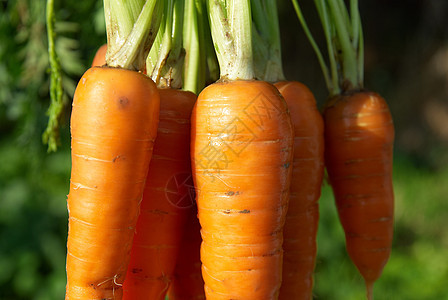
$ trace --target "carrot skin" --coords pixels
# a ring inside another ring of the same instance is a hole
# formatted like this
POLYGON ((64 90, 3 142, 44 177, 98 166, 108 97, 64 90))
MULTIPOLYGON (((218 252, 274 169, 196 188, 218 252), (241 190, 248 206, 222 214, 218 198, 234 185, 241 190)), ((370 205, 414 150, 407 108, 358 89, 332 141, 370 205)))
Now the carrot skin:
POLYGON ((393 235, 394 201, 392 178, 392 169, 394 130, 392 118, 385 100, 374 92, 361 91, 334 97, 324 110, 326 151, 325 158, 330 183, 335 196, 339 217, 345 232, 347 250, 350 257, 364 278, 367 286, 372 285, 380 276, 390 254, 393 235))
POLYGON ((69 193, 67 203, 69 214, 69 231, 67 245, 67 276, 66 299, 121 299, 123 282, 129 259, 129 254, 146 176, 156 135, 159 107, 159 96, 155 85, 150 79, 139 73, 122 69, 103 67, 95 67, 86 71, 80 80, 74 96, 71 120, 72 148, 72 167, 69 193))
POLYGON ((204 89, 199 96, 192 115, 192 153, 193 175, 197 195, 198 215, 201 226, 202 243, 201 248, 202 273, 205 284, 206 299, 277 299, 281 282, 283 229, 287 207, 292 162, 293 130, 286 104, 276 88, 272 85, 262 81, 242 80, 216 83, 204 89))
POLYGON ((284 251, 282 284, 279 299, 312 299, 313 277, 317 252, 316 242, 319 216, 318 200, 320 196, 324 170, 324 127, 322 115, 317 108, 315 98, 309 89, 302 83, 295 81, 283 81, 275 84, 284 98, 288 106, 294 128, 294 157, 288 210, 284 230, 284 238, 283 247, 284 251))
POLYGON ((194 300, 205 299, 204 284, 201 272, 200 249, 201 244, 200 225, 197 216, 197 209, 195 204, 190 210, 190 212, 183 237, 180 251, 178 257, 173 279, 168 294, 168 298, 171 300, 194 300))
POLYGON ((197 96, 190 92, 172 89, 159 89, 160 99, 160 112, 158 132, 154 147, 153 155, 149 168, 139 216, 131 252, 131 257, 125 281, 123 287, 124 292, 123 299, 164 299, 172 279, 183 231, 189 211, 194 201, 193 184, 191 174, 190 151, 190 115, 197 96))
POLYGON ((101 66, 102 66, 106 64, 106 60, 107 44, 103 44, 97 51, 92 62, 92 66, 90 67, 101 66))

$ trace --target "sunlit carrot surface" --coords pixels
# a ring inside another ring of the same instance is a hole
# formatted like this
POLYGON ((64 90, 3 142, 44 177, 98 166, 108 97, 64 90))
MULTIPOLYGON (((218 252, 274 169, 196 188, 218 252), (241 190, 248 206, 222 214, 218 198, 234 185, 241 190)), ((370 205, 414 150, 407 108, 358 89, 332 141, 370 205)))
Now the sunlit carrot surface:
POLYGON ((95 67, 88 70, 80 80, 74 96, 71 120, 72 148, 72 167, 68 199, 69 225, 67 263, 67 278, 66 299, 121 299, 122 285, 128 264, 130 251, 144 186, 156 134, 159 111, 159 95, 155 85, 148 77, 136 72, 117 68, 95 67))
POLYGON ((267 82, 251 80, 236 81, 215 83, 202 91, 195 106, 192 119, 192 153, 193 173, 197 194, 198 214, 201 226, 202 242, 201 251, 202 271, 207 299, 276 299, 280 290, 283 253, 282 246, 283 227, 287 208, 292 162, 293 130, 286 104, 275 87, 267 82))

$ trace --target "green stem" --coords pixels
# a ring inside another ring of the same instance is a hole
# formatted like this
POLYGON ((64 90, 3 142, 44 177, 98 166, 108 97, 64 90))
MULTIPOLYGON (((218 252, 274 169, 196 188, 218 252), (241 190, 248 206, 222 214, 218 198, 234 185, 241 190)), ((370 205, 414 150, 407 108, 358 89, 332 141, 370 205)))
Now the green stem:
POLYGON ((47 0, 46 17, 48 41, 48 47, 50 67, 51 74, 50 75, 50 96, 51 102, 47 114, 49 117, 48 123, 42 137, 44 143, 48 145, 48 152, 56 151, 57 147, 60 142, 59 131, 59 122, 64 105, 63 97, 62 74, 60 62, 55 49, 55 32, 54 27, 55 23, 54 8, 54 0, 47 0))
POLYGON ((352 46, 349 33, 349 25, 348 27, 344 16, 345 6, 342 10, 339 4, 333 1, 328 1, 329 8, 336 30, 337 36, 337 40, 341 48, 342 54, 342 68, 343 82, 340 81, 340 85, 343 85, 343 90, 346 89, 345 85, 348 85, 349 89, 359 86, 358 77, 357 73, 358 69, 355 49, 352 46))
POLYGON ((292 2, 299 20, 306 35, 318 59, 324 78, 327 87, 329 91, 333 91, 337 86, 334 86, 330 78, 329 71, 321 52, 310 31, 304 18, 302 12, 298 3, 297 0, 292 0, 292 2))
POLYGON ((118 67, 131 70, 140 71, 144 71, 146 58, 156 35, 160 22, 160 16, 164 1, 150 0, 131 0, 127 1, 121 0, 104 0, 104 5, 108 43, 108 48, 106 58, 106 65, 113 67, 118 67))
POLYGON ((161 25, 154 44, 147 58, 147 72, 152 78, 159 88, 173 88, 178 89, 182 87, 182 71, 184 56, 184 52, 182 47, 182 43, 184 4, 184 0, 167 0, 161 25))
POLYGON ((204 46, 201 42, 203 39, 203 24, 200 24, 202 20, 198 18, 198 8, 195 0, 186 0, 184 19, 184 28, 183 33, 185 53, 184 72, 183 89, 198 94, 201 88, 205 83, 205 78, 204 71, 205 63, 204 46))
POLYGON ((337 58, 336 51, 334 47, 334 42, 336 38, 334 29, 331 25, 328 9, 325 4, 324 0, 315 0, 315 4, 322 24, 327 46, 328 56, 330 64, 331 80, 331 85, 328 89, 331 96, 340 93, 339 82, 339 78, 337 58))
POLYGON ((252 80, 255 76, 253 66, 252 39, 251 29, 252 25, 250 2, 249 0, 208 0, 208 6, 210 15, 211 31, 215 49, 220 67, 220 80, 252 80))
MULTIPOLYGON (((211 30, 210 26, 209 17, 207 11, 207 5, 206 1, 200 0, 196 0, 196 4, 198 15, 199 20, 201 20, 200 24, 202 24, 203 40, 202 44, 204 48, 205 58, 206 62, 204 67, 205 71, 205 79, 204 86, 212 83, 218 80, 220 75, 220 71, 218 61, 211 34, 211 30)), ((200 86, 199 91, 204 87, 200 86)))
POLYGON ((271 82, 277 82, 285 79, 282 66, 281 47, 280 33, 276 0, 252 0, 252 10, 254 29, 252 32, 254 41, 253 44, 255 76, 260 79, 271 82))

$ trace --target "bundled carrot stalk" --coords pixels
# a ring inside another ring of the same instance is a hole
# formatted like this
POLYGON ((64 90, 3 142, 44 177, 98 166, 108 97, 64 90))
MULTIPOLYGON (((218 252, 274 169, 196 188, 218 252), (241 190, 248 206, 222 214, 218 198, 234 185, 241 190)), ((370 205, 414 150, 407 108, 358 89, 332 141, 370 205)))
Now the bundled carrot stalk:
POLYGON ((291 172, 293 135, 291 122, 286 104, 275 87, 267 82, 254 80, 251 38, 251 17, 249 1, 222 1, 208 0, 211 24, 211 30, 221 72, 220 80, 204 89, 199 96, 192 115, 192 161, 202 239, 201 251, 202 271, 207 299, 277 299, 281 283, 283 227, 287 208, 291 172))
POLYGON ((313 288, 313 276, 317 252, 316 242, 319 216, 318 200, 320 196, 324 169, 324 148, 323 119, 317 108, 315 98, 309 89, 302 83, 295 81, 286 81, 283 72, 281 54, 280 33, 278 21, 276 0, 252 0, 254 25, 255 29, 253 34, 254 42, 255 72, 258 78, 274 83, 286 101, 294 128, 294 157, 288 210, 284 230, 284 238, 283 247, 284 251, 282 283, 279 299, 311 299, 313 288))
POLYGON ((158 7, 155 1, 135 1, 126 4, 116 1, 104 1, 105 7, 109 45, 106 66, 89 68, 82 77, 75 91, 71 121, 72 147, 72 168, 68 198, 69 230, 67 245, 67 276, 66 299, 122 299, 122 287, 129 260, 129 255, 143 191, 157 128, 159 112, 159 96, 155 84, 147 77, 140 73, 145 64, 144 58, 154 38, 150 33, 157 30, 157 21, 151 17, 157 14, 158 7), (128 39, 135 40, 133 44, 125 43, 128 39))
POLYGON ((316 52, 324 74, 330 96, 324 107, 325 135, 325 161, 330 183, 334 192, 340 220, 344 229, 348 254, 365 280, 368 299, 373 299, 373 284, 381 275, 390 255, 393 233, 394 201, 392 179, 392 164, 394 129, 390 112, 386 102, 379 94, 365 90, 363 86, 363 38, 357 0, 350 0, 350 15, 342 0, 322 1, 324 0, 314 0, 323 26, 329 52, 330 71, 327 67, 322 56, 307 27, 296 0, 293 1, 300 21, 316 52))

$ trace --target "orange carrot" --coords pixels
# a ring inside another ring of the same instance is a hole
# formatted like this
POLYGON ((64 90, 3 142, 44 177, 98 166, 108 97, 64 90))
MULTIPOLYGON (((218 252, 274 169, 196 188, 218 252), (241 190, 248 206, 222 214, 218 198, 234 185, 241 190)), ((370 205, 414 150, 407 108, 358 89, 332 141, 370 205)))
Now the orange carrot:
POLYGON ((293 169, 288 210, 284 230, 284 241, 283 245, 284 253, 283 278, 279 299, 312 299, 313 276, 317 252, 316 242, 319 216, 318 200, 320 196, 324 169, 324 147, 323 122, 322 117, 316 106, 316 102, 313 95, 309 89, 301 83, 293 81, 285 81, 275 84, 287 102, 294 128, 294 154, 293 169))
POLYGON ((106 64, 106 60, 107 44, 103 44, 97 51, 93 59, 92 63, 92 67, 97 66, 102 66, 106 64))
POLYGON ((265 82, 236 80, 238 81, 215 83, 202 91, 193 112, 192 127, 192 159, 194 163, 193 173, 197 192, 198 214, 202 229, 201 261, 207 299, 276 299, 280 288, 282 267, 282 231, 286 213, 292 161, 292 128, 286 106, 275 87, 265 82))
POLYGON ((379 277, 390 255, 393 232, 393 211, 392 162, 394 131, 391 115, 384 99, 375 93, 362 91, 344 94, 336 97, 327 105, 324 112, 325 124, 325 139, 327 147, 325 158, 330 182, 334 191, 340 219, 344 228, 348 253, 364 278, 369 290, 379 277))
POLYGON ((196 205, 191 207, 189 216, 181 244, 181 250, 178 256, 173 278, 169 289, 168 296, 169 300, 194 300, 205 299, 204 284, 201 273, 200 246, 202 241, 200 233, 200 228, 199 221, 197 217, 197 212, 196 205))
POLYGON ((191 176, 191 166, 189 156, 190 134, 190 116, 196 97, 193 93, 174 89, 159 89, 160 97, 160 112, 158 132, 150 165, 134 239, 129 266, 123 288, 124 292, 123 299, 164 299, 171 281, 188 212, 193 198, 192 191, 193 184, 191 176))
POLYGON ((376 93, 366 91, 363 87, 363 37, 357 0, 351 1, 349 14, 343 2, 330 1, 317 4, 317 10, 320 15, 327 41, 331 70, 326 67, 321 54, 306 25, 296 0, 293 1, 299 18, 306 33, 318 56, 330 95, 323 112, 325 125, 325 161, 330 184, 333 190, 340 220, 344 229, 348 254, 364 278, 368 299, 373 299, 373 284, 381 275, 382 271, 390 256, 393 233, 393 219, 394 201, 392 179, 392 166, 394 131, 391 114, 385 100, 376 93))
POLYGON ((198 216, 201 226, 202 243, 201 248, 202 274, 205 284, 206 299, 277 299, 281 283, 283 227, 288 203, 288 196, 291 173, 293 136, 291 120, 284 100, 274 86, 266 82, 254 80, 249 1, 227 1, 225 5, 209 0, 211 29, 220 67, 221 77, 220 81, 209 86, 200 93, 192 115, 192 152, 193 176, 197 193, 198 216), (225 14, 232 23, 220 17, 225 14))
POLYGON ((284 98, 289 109, 294 130, 294 158, 292 168, 292 175, 288 209, 283 233, 284 237, 283 248, 284 252, 282 282, 279 299, 311 299, 313 288, 313 275, 317 252, 316 242, 319 217, 318 200, 320 196, 324 169, 324 151, 323 119, 316 106, 315 98, 309 89, 302 83, 295 81, 286 81, 282 66, 280 34, 277 11, 277 5, 275 0, 252 0, 254 33, 254 45, 257 49, 255 57, 255 71, 257 78, 275 83, 275 85, 284 98))
POLYGON ((69 214, 69 231, 67 245, 67 274, 66 299, 122 299, 122 287, 129 260, 129 256, 146 178, 157 128, 159 113, 159 94, 153 81, 139 72, 144 64, 140 57, 145 57, 151 44, 151 33, 155 23, 151 16, 156 7, 155 1, 148 1, 145 5, 136 3, 130 8, 131 1, 118 10, 106 5, 108 37, 116 30, 137 42, 133 44, 123 44, 126 39, 115 39, 108 49, 112 54, 105 67, 91 67, 81 78, 75 91, 71 121, 72 147, 72 168, 69 193, 67 203, 69 214), (131 14, 122 14, 124 8, 132 10, 131 14), (124 52, 120 54, 116 52, 117 48, 124 52), (109 21, 115 24, 111 28, 109 21), (127 18, 124 23, 123 16, 127 18))
POLYGON ((70 190, 68 198, 69 224, 67 263, 67 286, 66 299, 121 299, 121 287, 127 267, 129 254, 146 176, 156 133, 159 104, 159 98, 155 84, 148 78, 136 72, 115 68, 95 67, 88 70, 81 79, 75 92, 71 120, 72 146, 72 168, 70 190))

